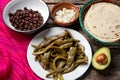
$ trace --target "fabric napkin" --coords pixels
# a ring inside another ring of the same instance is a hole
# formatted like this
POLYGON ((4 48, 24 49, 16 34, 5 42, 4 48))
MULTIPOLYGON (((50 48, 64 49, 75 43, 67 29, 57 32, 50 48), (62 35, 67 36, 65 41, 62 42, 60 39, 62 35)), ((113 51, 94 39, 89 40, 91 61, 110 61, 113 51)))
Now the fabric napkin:
MULTIPOLYGON (((2 71, 1 68, 2 69, 4 69, 6 68, 4 67, 6 62, 5 61, 6 58, 9 65, 10 64, 11 66, 8 71, 10 72, 8 73, 6 69, 4 72, 5 79, 4 77, 4 79, 0 79, 1 80, 43 80, 36 75, 34 73, 31 69, 27 61, 26 54, 27 56, 27 48, 30 41, 33 37, 35 35, 27 34, 23 34, 13 31, 6 26, 2 19, 2 12, 4 8, 6 5, 10 0, 0 0, 0 67, 1 69, 0 69, 2 71)), ((3 72, 2 72, 0 72, 0 76, 1 76, 3 72)))

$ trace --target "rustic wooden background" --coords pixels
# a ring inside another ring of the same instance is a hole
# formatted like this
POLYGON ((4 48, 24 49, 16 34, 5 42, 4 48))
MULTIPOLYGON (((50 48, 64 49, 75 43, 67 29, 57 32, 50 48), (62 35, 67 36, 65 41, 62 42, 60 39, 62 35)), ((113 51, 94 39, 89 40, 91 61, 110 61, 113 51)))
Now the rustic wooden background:
MULTIPOLYGON (((120 80, 120 49, 119 47, 115 48, 111 47, 113 48, 110 47, 111 53, 111 58, 112 58, 110 66, 105 70, 101 71, 97 70, 92 67, 92 64, 85 74, 77 79, 78 80, 120 80)), ((68 27, 76 30, 85 36, 89 42, 92 48, 93 53, 93 55, 95 51, 99 48, 104 46, 105 45, 101 45, 95 42, 88 37, 82 30, 79 24, 79 21, 74 24, 68 27)), ((84 4, 89 0, 42 0, 46 2, 50 10, 51 10, 51 9, 57 2, 64 1, 68 1, 76 5, 81 7, 85 5, 84 4)), ((52 20, 53 19, 49 19, 47 23, 43 29, 51 27, 55 27, 56 26, 52 20)))

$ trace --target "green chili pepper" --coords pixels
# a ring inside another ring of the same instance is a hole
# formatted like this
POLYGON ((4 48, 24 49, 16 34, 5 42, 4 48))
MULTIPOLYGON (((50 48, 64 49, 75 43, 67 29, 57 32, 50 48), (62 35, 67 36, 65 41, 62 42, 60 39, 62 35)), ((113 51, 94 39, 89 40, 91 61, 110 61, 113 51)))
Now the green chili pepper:
POLYGON ((69 67, 72 63, 73 61, 74 63, 74 59, 76 52, 76 48, 74 47, 70 47, 70 49, 67 53, 68 55, 67 64, 66 62, 66 67, 69 67))

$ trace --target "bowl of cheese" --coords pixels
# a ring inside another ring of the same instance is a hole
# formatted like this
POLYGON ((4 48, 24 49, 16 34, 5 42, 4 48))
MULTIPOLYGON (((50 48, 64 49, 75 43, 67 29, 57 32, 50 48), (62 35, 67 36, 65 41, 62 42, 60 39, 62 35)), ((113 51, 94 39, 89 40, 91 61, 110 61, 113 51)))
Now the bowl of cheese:
POLYGON ((77 6, 69 2, 58 2, 60 3, 56 3, 55 6, 54 5, 51 11, 51 16, 54 21, 57 25, 64 26, 69 26, 73 24, 78 18, 79 12, 79 10, 77 6))

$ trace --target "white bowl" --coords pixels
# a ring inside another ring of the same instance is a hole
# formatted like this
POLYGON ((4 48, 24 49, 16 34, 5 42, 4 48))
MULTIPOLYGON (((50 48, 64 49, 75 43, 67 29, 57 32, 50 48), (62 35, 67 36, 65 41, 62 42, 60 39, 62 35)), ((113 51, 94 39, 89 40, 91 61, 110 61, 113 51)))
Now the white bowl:
POLYGON ((44 2, 41 0, 11 0, 5 7, 3 11, 3 15, 2 13, 3 19, 4 21, 7 26, 11 29, 18 32, 25 33, 31 33, 35 32, 41 28, 47 21, 49 17, 50 12, 48 7, 45 2, 44 2), (33 9, 35 11, 39 11, 43 17, 43 21, 44 20, 42 25, 39 27, 35 29, 31 30, 24 31, 15 29, 11 24, 10 20, 9 19, 9 13, 15 13, 18 9, 22 9, 23 11, 24 7, 27 7, 29 9, 33 9))

